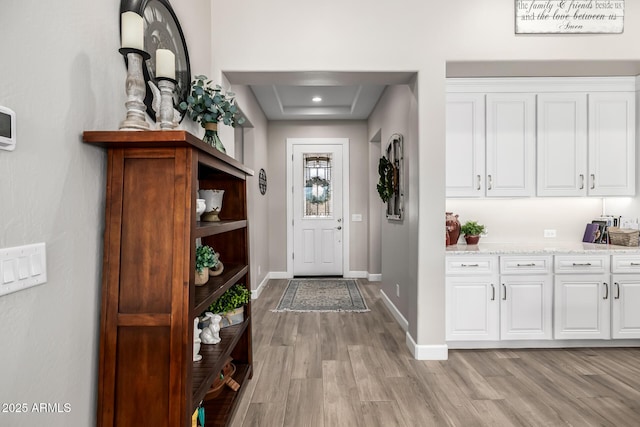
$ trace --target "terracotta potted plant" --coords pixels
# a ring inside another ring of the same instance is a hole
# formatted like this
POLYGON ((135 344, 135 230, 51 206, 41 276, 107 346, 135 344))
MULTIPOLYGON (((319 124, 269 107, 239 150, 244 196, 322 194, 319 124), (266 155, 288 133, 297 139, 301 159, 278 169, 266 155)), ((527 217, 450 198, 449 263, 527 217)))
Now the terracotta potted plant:
POLYGON ((479 224, 475 221, 466 221, 460 228, 460 232, 464 235, 467 245, 474 245, 478 244, 480 236, 484 231, 485 229, 484 225, 479 224))
POLYGON ((222 316, 221 325, 222 328, 235 324, 240 323, 244 320, 244 307, 250 300, 250 292, 243 284, 236 284, 224 293, 215 301, 210 305, 208 311, 222 316))
POLYGON ((212 85, 212 81, 203 75, 197 75, 191 85, 191 91, 187 99, 179 104, 180 110, 185 111, 190 118, 201 125, 205 130, 205 134, 203 140, 217 149, 226 153, 224 146, 220 140, 217 131, 217 123, 222 122, 226 125, 234 127, 238 124, 242 124, 245 120, 241 115, 235 101, 235 94, 232 92, 224 92, 220 85, 212 85))

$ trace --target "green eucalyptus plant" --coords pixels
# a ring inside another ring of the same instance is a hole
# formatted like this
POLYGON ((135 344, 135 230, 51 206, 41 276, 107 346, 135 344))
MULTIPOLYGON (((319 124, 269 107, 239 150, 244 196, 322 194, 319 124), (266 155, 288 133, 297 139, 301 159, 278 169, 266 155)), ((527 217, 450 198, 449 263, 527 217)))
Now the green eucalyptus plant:
POLYGON ((466 236, 477 236, 483 233, 485 229, 484 225, 479 224, 475 221, 467 221, 460 227, 460 232, 466 236))
POLYGON ((214 313, 225 313, 234 310, 247 304, 250 300, 250 291, 242 284, 236 284, 224 293, 215 301, 210 305, 208 311, 214 313))
POLYGON ((212 247, 205 245, 203 245, 196 248, 196 270, 201 274, 204 268, 215 268, 218 263, 219 254, 214 251, 212 247))
POLYGON ((216 124, 220 122, 233 127, 240 125, 246 120, 241 115, 236 104, 235 93, 228 91, 225 93, 220 85, 212 85, 212 81, 203 75, 197 75, 191 84, 191 91, 186 100, 179 104, 179 108, 183 111, 195 122, 200 123, 201 127, 205 128, 205 133, 203 140, 223 152, 226 152, 217 134, 217 130, 211 129, 207 124, 216 124))

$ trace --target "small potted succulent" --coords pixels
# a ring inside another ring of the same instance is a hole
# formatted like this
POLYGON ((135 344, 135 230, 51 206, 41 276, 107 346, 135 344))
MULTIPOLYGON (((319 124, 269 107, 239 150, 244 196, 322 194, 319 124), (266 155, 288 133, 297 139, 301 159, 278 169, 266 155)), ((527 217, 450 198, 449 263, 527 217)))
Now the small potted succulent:
POLYGON ((201 127, 205 129, 205 133, 203 140, 220 151, 226 152, 224 146, 220 140, 217 133, 217 126, 218 122, 222 122, 226 125, 234 127, 242 124, 246 120, 241 115, 235 101, 235 93, 228 91, 225 93, 220 85, 212 85, 212 81, 203 75, 197 75, 191 84, 191 91, 186 100, 179 104, 180 110, 185 111, 188 116, 195 122, 200 123, 201 127))
POLYGON ((209 246, 203 245, 196 248, 196 257, 195 264, 196 268, 195 277, 195 285, 199 286, 206 284, 209 278, 209 268, 215 268, 218 261, 216 252, 209 246))
POLYGON ((478 244, 479 239, 481 234, 483 233, 485 229, 484 225, 479 224, 475 221, 466 221, 460 228, 460 232, 463 234, 468 245, 473 245, 478 244))
POLYGON ((244 319, 244 307, 250 300, 250 291, 242 284, 236 284, 224 293, 215 301, 210 305, 207 311, 215 314, 219 314, 222 316, 221 327, 223 328, 234 324, 241 323, 244 319))

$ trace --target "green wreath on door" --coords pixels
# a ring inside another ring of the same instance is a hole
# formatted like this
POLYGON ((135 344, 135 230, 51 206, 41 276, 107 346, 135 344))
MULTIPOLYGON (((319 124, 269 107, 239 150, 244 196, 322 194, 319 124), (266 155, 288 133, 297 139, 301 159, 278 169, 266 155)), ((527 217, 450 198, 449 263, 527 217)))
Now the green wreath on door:
POLYGON ((377 190, 380 197, 384 203, 387 203, 395 194, 397 179, 397 172, 396 168, 390 160, 383 156, 380 159, 378 167, 379 177, 379 181, 377 185, 377 190))

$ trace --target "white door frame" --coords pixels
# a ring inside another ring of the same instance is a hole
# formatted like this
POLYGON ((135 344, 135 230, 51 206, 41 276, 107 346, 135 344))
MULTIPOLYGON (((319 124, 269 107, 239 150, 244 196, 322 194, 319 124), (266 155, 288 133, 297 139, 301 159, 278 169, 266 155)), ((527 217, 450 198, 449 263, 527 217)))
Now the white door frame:
POLYGON ((287 278, 293 278, 293 249, 294 245, 293 224, 293 145, 342 145, 343 173, 343 189, 342 193, 343 201, 343 219, 342 223, 343 231, 343 277, 352 277, 349 264, 350 246, 350 240, 349 236, 350 228, 349 191, 349 138, 287 138, 286 173, 287 232, 287 278))

